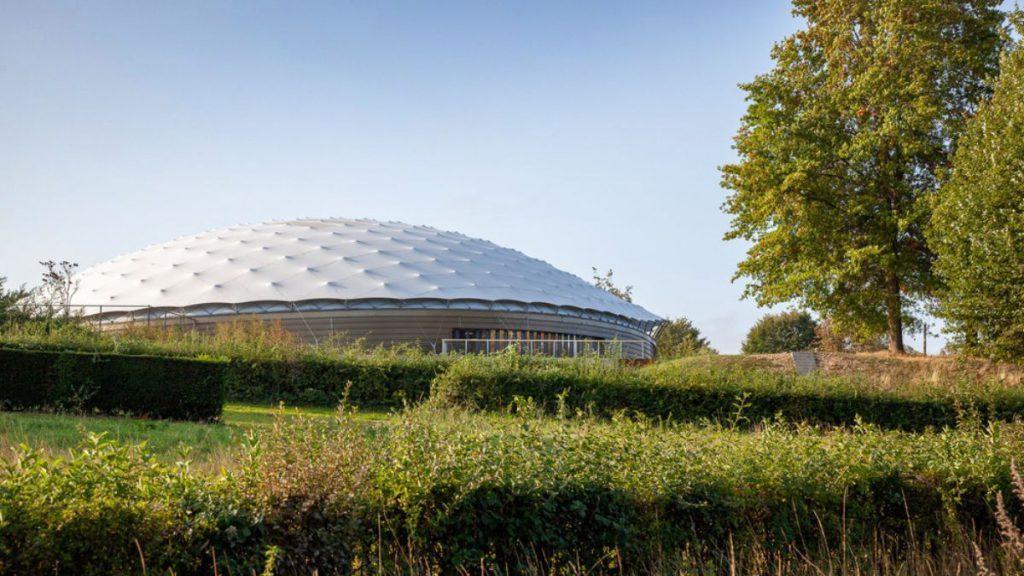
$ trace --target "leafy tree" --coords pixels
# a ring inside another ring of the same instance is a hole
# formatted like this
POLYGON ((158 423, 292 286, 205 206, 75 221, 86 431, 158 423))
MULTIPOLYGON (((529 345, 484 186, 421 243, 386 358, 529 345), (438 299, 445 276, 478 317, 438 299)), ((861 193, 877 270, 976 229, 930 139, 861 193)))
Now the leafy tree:
POLYGON ((749 105, 735 141, 739 162, 722 167, 722 185, 731 192, 722 208, 733 217, 726 239, 742 239, 753 243, 735 277, 748 279, 744 295, 755 299, 760 306, 794 302, 833 319, 844 331, 864 336, 887 334, 890 352, 903 353, 903 330, 915 320, 920 303, 931 295, 938 284, 931 270, 934 256, 924 237, 932 198, 947 167, 965 123, 989 91, 987 80, 998 70, 998 56, 1005 43, 1004 14, 999 10, 1000 0, 794 0, 794 15, 805 20, 806 27, 773 47, 774 69, 743 86, 749 105))
POLYGON ((18 288, 9 289, 5 287, 7 281, 6 277, 0 276, 0 326, 6 325, 10 322, 14 322, 25 319, 27 315, 24 311, 19 308, 18 304, 23 302, 30 293, 22 286, 18 288))
POLYGON ((595 286, 612 294, 619 298, 628 302, 632 302, 632 292, 633 286, 630 285, 620 289, 614 284, 613 279, 614 272, 610 269, 602 276, 596 267, 592 267, 592 274, 593 282, 595 286))
POLYGON ((704 353, 715 353, 706 338, 702 337, 699 330, 685 316, 666 322, 659 330, 656 337, 657 354, 661 358, 672 358, 688 356, 704 353))
POLYGON ((743 353, 752 354, 777 353, 810 349, 814 343, 816 335, 817 323, 808 312, 790 311, 776 314, 766 314, 750 329, 742 346, 743 353))
MULTIPOLYGON (((945 319, 957 342, 965 351, 1002 359, 1024 358, 1024 49, 1018 46, 1005 54, 992 98, 971 122, 955 158, 953 176, 941 191, 933 219, 929 239, 937 254, 936 270, 946 284, 939 306, 939 314, 945 319)), ((1018 30, 1023 19, 1018 12, 1014 17, 1018 30)))

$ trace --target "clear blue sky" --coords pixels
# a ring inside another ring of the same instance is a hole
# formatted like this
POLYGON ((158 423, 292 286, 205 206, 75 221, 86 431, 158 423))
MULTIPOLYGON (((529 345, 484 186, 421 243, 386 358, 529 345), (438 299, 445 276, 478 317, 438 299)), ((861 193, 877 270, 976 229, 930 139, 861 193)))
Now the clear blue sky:
POLYGON ((742 286, 729 280, 746 247, 720 240, 727 227, 717 167, 732 160, 731 140, 745 106, 737 85, 768 69, 771 44, 797 28, 786 1, 592 2, 341 3, 77 2, 0 2, 0 273, 16 284, 37 282, 41 259, 69 259, 88 266, 153 243, 215 227, 301 216, 366 217, 429 225, 495 241, 589 279, 591 266, 614 269, 619 282, 633 284, 636 301, 661 316, 689 316, 722 352, 735 352, 749 327, 763 311, 740 297, 742 286))

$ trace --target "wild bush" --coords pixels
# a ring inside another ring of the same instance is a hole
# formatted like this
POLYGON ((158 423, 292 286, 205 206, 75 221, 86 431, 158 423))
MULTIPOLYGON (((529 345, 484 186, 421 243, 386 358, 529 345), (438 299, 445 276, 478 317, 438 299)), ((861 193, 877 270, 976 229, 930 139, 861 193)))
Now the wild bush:
POLYGON ((51 459, 27 450, 0 466, 0 573, 141 573, 144 560, 148 573, 211 574, 215 557, 219 574, 251 574, 269 566, 276 574, 530 572, 644 573, 649 571, 720 573, 755 552, 769 568, 816 554, 842 542, 842 558, 858 555, 883 541, 886 550, 940 550, 967 526, 982 541, 998 531, 997 496, 1011 487, 1010 460, 1024 449, 1024 427, 1018 424, 968 422, 957 428, 923 434, 887 431, 865 425, 843 431, 768 422, 754 432, 719 426, 676 425, 619 417, 608 421, 585 416, 544 417, 528 401, 519 400, 515 416, 499 418, 430 404, 398 414, 386 430, 362 429, 343 411, 334 425, 288 419, 241 447, 239 468, 219 476, 196 474, 185 463, 162 465, 144 451, 93 437, 66 459, 51 459))
POLYGON ((837 433, 770 423, 754 434, 720 427, 666 426, 642 420, 544 419, 527 409, 513 420, 426 407, 407 414, 391 429, 381 465, 390 471, 382 476, 384 498, 402 517, 397 535, 443 571, 492 561, 499 566, 515 566, 527 556, 524 546, 556 566, 574 561, 611 572, 617 566, 644 566, 661 553, 678 561, 685 552, 710 559, 726 551, 730 539, 761 543, 778 553, 797 543, 816 547, 816 538, 862 544, 875 537, 940 539, 954 518, 973 520, 978 527, 993 525, 989 509, 994 493, 1007 485, 1008 459, 1021 445, 1021 428, 1015 425, 973 426, 926 435, 882 431, 869 425, 837 433))
POLYGON ((279 572, 301 574, 321 573, 332 574, 349 572, 359 557, 366 558, 376 540, 373 523, 375 492, 372 484, 375 464, 371 441, 342 408, 337 421, 332 423, 319 419, 277 419, 269 430, 258 436, 252 436, 242 452, 243 466, 238 485, 243 498, 259 512, 262 543, 276 550, 275 565, 279 572))
POLYGON ((254 517, 246 514, 239 495, 227 481, 212 479, 191 473, 185 463, 170 465, 160 463, 140 448, 121 445, 98 436, 91 436, 66 459, 52 459, 30 449, 22 449, 13 460, 0 463, 0 574, 70 573, 92 575, 145 573, 145 564, 157 570, 186 574, 210 573, 213 561, 212 549, 231 550, 235 534, 246 533, 254 517))
POLYGON ((30 322, 6 327, 0 334, 0 340, 5 346, 34 349, 106 352, 138 355, 233 358, 242 357, 253 359, 296 359, 312 357, 325 357, 362 350, 358 343, 342 347, 329 343, 322 345, 308 345, 301 342, 275 322, 263 322, 254 317, 217 324, 211 333, 185 327, 150 325, 139 323, 127 325, 117 330, 101 330, 95 325, 80 323, 53 324, 45 322, 30 322))

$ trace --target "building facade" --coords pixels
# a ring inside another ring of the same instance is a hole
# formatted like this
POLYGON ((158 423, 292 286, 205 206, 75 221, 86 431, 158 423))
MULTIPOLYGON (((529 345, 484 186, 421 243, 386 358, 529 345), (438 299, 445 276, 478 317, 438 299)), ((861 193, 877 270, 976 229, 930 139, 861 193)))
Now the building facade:
POLYGON ((654 355, 653 336, 662 319, 639 306, 620 299, 542 261, 480 239, 428 227, 370 220, 302 219, 215 230, 149 247, 90 268, 81 273, 73 302, 75 311, 105 329, 118 329, 130 323, 187 327, 212 331, 218 323, 250 316, 277 323, 307 342, 359 338, 371 345, 414 344, 440 352, 492 352, 512 345, 534 353, 568 355, 615 346, 624 357, 648 358, 654 355))

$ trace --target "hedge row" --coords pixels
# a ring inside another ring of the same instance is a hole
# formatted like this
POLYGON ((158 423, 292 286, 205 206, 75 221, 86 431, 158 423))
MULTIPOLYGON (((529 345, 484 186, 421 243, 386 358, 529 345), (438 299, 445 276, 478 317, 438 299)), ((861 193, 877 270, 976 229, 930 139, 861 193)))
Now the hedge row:
POLYGON ((966 415, 984 420, 1014 420, 1024 413, 1024 388, 1005 386, 995 381, 954 385, 919 385, 885 388, 868 381, 841 377, 801 376, 756 369, 727 369, 706 363, 692 366, 682 363, 668 363, 637 370, 624 369, 595 362, 561 362, 508 356, 488 358, 463 358, 448 368, 434 383, 431 396, 456 405, 485 409, 505 409, 518 398, 531 398, 549 412, 565 407, 571 410, 588 410, 606 416, 622 411, 679 421, 712 420, 737 424, 751 424, 781 416, 785 420, 831 425, 849 425, 861 421, 892 429, 921 430, 930 427, 953 426, 966 415))
POLYGON ((446 364, 443 359, 420 356, 405 357, 388 355, 344 356, 339 358, 271 359, 202 359, 67 351, 0 348, 0 409, 81 411, 105 413, 128 413, 148 417, 204 420, 216 418, 224 400, 334 406, 347 394, 349 402, 357 406, 399 407, 405 403, 415 403, 428 397, 431 383, 446 364))
POLYGON ((926 385, 911 382, 888 388, 869 381, 840 377, 802 376, 712 362, 670 362, 639 369, 623 367, 600 359, 558 360, 507 354, 495 357, 468 356, 456 360, 425 355, 374 354, 286 359, 245 358, 202 360, 188 358, 4 349, 0 361, 0 406, 16 409, 75 409, 112 413, 124 412, 155 417, 199 419, 215 418, 220 411, 210 407, 226 398, 236 401, 336 405, 347 392, 349 401, 356 406, 396 407, 432 396, 457 405, 486 409, 504 409, 518 397, 531 398, 551 412, 561 405, 573 410, 588 410, 607 416, 623 410, 678 421, 718 420, 737 424, 754 423, 780 416, 788 420, 847 426, 860 420, 888 428, 913 430, 954 425, 968 412, 989 420, 1012 420, 1024 413, 1024 388, 1003 385, 995 381, 926 385))
MULTIPOLYGON (((142 453, 96 439, 60 462, 27 452, 15 463, 0 464, 0 574, 108 573, 257 574, 311 574, 364 573, 729 573, 786 573, 770 556, 792 551, 815 559, 827 547, 845 558, 873 556, 919 541, 923 550, 945 550, 949 533, 992 533, 994 495, 1009 488, 1009 461, 1024 451, 1024 429, 1017 425, 966 428, 917 435, 871 428, 825 431, 771 425, 757 432, 588 419, 496 418, 428 406, 397 414, 387 434, 369 434, 356 422, 288 421, 267 430, 239 469, 218 478, 148 459, 142 453), (770 560, 761 570, 741 564, 753 552, 770 560)), ((849 572, 874 573, 871 563, 849 572)))
POLYGON ((298 404, 336 406, 347 392, 350 404, 361 406, 398 407, 405 403, 415 403, 428 397, 432 380, 444 369, 446 363, 441 359, 422 356, 411 357, 370 355, 363 357, 352 356, 333 359, 270 360, 233 359, 227 363, 225 381, 229 398, 234 401, 253 402, 282 402, 298 404))
POLYGON ((415 401, 427 397, 431 380, 447 365, 448 360, 411 346, 367 348, 357 343, 345 344, 303 345, 277 326, 252 318, 219 325, 215 334, 135 327, 127 332, 101 332, 72 325, 53 327, 28 324, 0 335, 0 347, 13 349, 85 352, 182 358, 213 358, 228 364, 225 370, 225 384, 229 400, 248 402, 284 402, 290 404, 336 406, 348 386, 350 400, 357 405, 400 406, 406 401, 415 401))
POLYGON ((0 349, 0 408, 13 410, 76 411, 188 420, 215 420, 220 416, 225 398, 223 363, 204 360, 123 355, 0 349))

